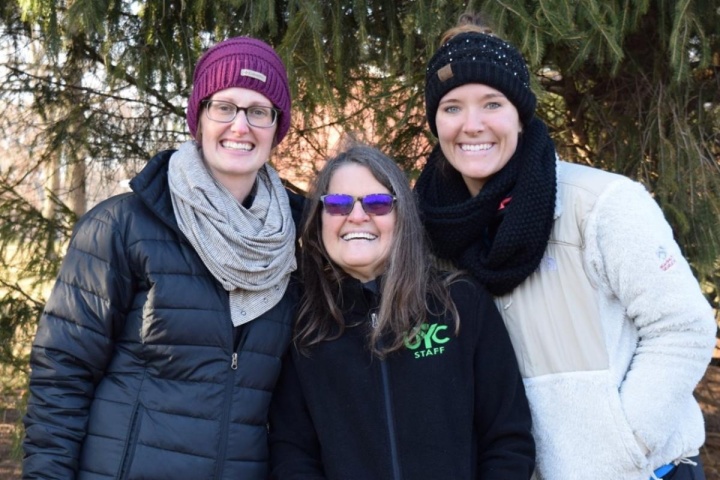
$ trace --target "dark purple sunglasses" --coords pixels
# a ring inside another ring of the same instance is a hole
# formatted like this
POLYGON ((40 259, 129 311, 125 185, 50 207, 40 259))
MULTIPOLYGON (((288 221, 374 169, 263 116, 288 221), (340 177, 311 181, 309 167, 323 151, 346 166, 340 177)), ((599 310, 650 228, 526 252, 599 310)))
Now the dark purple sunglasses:
POLYGON ((337 215, 348 216, 352 211, 356 201, 360 201, 362 207, 365 212, 370 215, 386 215, 392 211, 396 200, 395 196, 385 193, 378 193, 374 194, 370 194, 360 197, 356 197, 345 194, 328 194, 320 197, 326 212, 330 215, 337 215))

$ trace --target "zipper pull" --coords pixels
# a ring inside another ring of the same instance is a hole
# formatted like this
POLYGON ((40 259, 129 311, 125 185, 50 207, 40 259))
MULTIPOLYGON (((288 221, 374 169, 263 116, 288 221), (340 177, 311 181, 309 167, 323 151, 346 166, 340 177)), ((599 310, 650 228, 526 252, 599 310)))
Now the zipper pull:
POLYGON ((373 329, 377 328, 378 324, 377 314, 374 312, 372 313, 371 314, 371 324, 373 329))
POLYGON ((232 355, 231 360, 231 369, 233 370, 237 370, 238 364, 238 355, 235 351, 232 355))

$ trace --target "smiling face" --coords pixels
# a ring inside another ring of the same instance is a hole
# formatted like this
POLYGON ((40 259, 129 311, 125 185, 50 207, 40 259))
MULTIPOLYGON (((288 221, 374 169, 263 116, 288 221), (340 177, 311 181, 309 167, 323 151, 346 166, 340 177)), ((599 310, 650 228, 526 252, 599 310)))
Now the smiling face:
MULTIPOLYGON (((213 177, 229 190, 237 198, 242 202, 252 188, 258 171, 269 159, 278 123, 268 128, 251 127, 248 123, 244 112, 239 112, 234 120, 228 124, 211 120, 207 117, 204 105, 200 113, 198 137, 200 141, 204 160, 213 177)), ((210 99, 226 101, 241 107, 256 106, 274 107, 272 102, 265 96, 253 90, 242 88, 231 88, 215 92, 210 99)))
POLYGON ((505 166, 517 148, 519 134, 522 128, 517 109, 501 92, 488 86, 480 84, 466 84, 450 91, 441 99, 436 116, 436 121, 439 143, 446 158, 454 168, 460 172, 471 194, 477 195, 486 181, 505 166))
MULTIPOLYGON (((356 201, 350 214, 346 216, 330 215, 323 209, 322 216, 322 241, 330 259, 352 277, 364 282, 374 279, 383 273, 393 240, 396 221, 396 210, 384 215, 368 215, 363 209, 359 201, 356 201)), ((346 194, 356 197, 361 197, 372 193, 392 193, 376 179, 368 168, 357 164, 349 163, 337 168, 333 174, 326 193, 346 194)))

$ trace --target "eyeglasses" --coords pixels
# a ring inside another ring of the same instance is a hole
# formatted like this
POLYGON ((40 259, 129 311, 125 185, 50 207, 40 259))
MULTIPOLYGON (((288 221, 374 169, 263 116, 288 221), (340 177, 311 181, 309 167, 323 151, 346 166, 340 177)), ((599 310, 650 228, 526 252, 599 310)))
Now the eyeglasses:
POLYGON ((362 197, 355 197, 345 194, 328 194, 320 197, 326 212, 330 215, 336 215, 348 216, 352 211, 356 201, 360 201, 362 208, 367 214, 374 215, 386 215, 392 211, 397 197, 390 194, 382 193, 375 194, 369 194, 362 197))
POLYGON ((229 102, 217 100, 205 100, 204 103, 206 107, 206 116, 211 120, 222 123, 229 123, 234 121, 239 111, 244 112, 249 125, 260 128, 267 128, 271 127, 277 122, 278 112, 275 108, 264 106, 257 106, 241 107, 229 102))

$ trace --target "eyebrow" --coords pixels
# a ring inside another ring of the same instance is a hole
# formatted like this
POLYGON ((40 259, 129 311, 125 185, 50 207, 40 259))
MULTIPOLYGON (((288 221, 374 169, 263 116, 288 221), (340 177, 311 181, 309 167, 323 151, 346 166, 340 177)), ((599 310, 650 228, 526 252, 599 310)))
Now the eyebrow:
MULTIPOLYGON (((271 101, 269 105, 265 104, 268 103, 263 100, 251 100, 247 106, 250 107, 255 106, 268 107, 272 108, 274 106, 271 101)), ((241 105, 237 103, 234 100, 221 97, 219 98, 215 98, 211 96, 208 100, 217 101, 221 101, 232 104, 236 106, 241 105)))
MULTIPOLYGON (((491 99, 496 98, 507 98, 505 95, 500 92, 492 92, 481 96, 481 100, 491 99)), ((453 102, 457 102, 462 101, 458 99, 453 97, 449 97, 449 98, 443 100, 438 103, 441 104, 453 102)))

